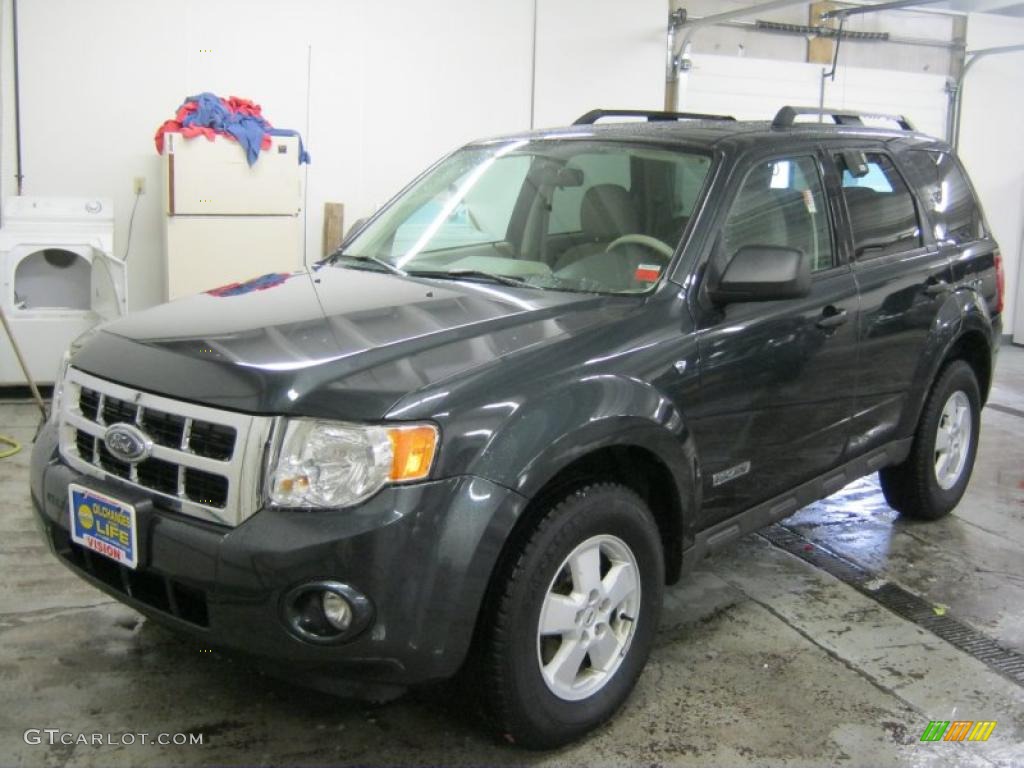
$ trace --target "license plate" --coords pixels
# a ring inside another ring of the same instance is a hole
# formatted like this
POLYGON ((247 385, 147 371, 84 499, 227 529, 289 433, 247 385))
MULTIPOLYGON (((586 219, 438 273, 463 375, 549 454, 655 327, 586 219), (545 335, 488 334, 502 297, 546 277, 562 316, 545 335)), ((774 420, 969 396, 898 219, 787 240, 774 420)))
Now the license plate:
POLYGON ((91 489, 71 483, 68 488, 71 536, 74 541, 93 551, 134 569, 138 564, 136 512, 133 506, 91 489))

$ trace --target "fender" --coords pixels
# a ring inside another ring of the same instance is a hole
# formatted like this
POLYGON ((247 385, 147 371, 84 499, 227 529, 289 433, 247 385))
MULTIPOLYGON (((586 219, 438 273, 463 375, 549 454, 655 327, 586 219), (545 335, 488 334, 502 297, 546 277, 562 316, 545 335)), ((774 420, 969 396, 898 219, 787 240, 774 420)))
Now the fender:
MULTIPOLYGON (((942 366, 955 346, 966 333, 980 332, 987 341, 987 354, 991 356, 993 345, 993 331, 992 322, 985 300, 975 291, 962 286, 948 297, 936 315, 914 377, 914 385, 909 402, 910 406, 904 410, 898 434, 909 435, 915 431, 926 397, 942 366)), ((986 397, 988 393, 982 392, 982 398, 986 397)))
POLYGON ((610 447, 632 447, 644 449, 662 463, 672 476, 683 519, 678 524, 686 537, 699 504, 699 481, 695 446, 682 414, 674 403, 649 384, 634 378, 609 374, 598 374, 567 383, 528 401, 492 435, 486 447, 471 464, 471 473, 505 486, 530 500, 551 480, 572 463, 597 450, 610 447))

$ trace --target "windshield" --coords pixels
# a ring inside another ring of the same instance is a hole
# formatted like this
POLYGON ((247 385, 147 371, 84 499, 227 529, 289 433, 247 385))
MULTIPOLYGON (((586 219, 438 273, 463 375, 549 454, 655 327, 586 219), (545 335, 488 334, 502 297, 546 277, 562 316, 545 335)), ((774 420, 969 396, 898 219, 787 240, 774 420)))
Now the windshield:
POLYGON ((667 150, 625 143, 571 139, 508 142, 465 148, 446 158, 402 194, 333 258, 342 265, 448 279, 484 279, 543 289, 614 293, 641 293, 651 288, 665 271, 702 191, 711 157, 696 152, 667 150))

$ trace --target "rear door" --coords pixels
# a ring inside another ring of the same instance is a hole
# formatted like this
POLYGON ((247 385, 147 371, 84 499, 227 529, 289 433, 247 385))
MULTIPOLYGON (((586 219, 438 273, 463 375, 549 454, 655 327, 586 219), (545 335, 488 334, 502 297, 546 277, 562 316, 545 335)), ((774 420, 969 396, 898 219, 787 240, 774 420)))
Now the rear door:
POLYGON ((834 152, 830 155, 840 179, 849 250, 861 298, 861 314, 858 329, 857 405, 851 426, 848 451, 853 456, 902 436, 897 429, 926 349, 928 335, 949 292, 951 280, 950 260, 923 225, 920 200, 884 145, 878 144, 834 152))
POLYGON ((704 269, 704 276, 720 274, 734 253, 744 245, 799 247, 813 264, 811 294, 800 299, 713 305, 701 290, 693 304, 700 350, 701 392, 699 402, 687 407, 687 415, 704 471, 702 527, 712 524, 815 477, 841 462, 854 400, 858 301, 855 281, 836 244, 823 177, 822 156, 813 148, 803 147, 793 152, 756 160, 747 166, 735 196, 715 225, 720 234, 704 269))

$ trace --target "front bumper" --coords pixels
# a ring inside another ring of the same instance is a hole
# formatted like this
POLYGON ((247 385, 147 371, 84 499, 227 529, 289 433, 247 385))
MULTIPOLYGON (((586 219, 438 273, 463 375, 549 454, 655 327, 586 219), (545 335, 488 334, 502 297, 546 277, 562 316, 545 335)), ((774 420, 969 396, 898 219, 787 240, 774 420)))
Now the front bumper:
POLYGON ((65 564, 89 582, 156 621, 192 635, 206 645, 253 656, 268 669, 319 687, 348 690, 336 680, 403 686, 451 676, 462 663, 471 641, 478 610, 500 549, 525 502, 518 494, 482 479, 468 476, 387 488, 354 509, 307 512, 264 509, 233 529, 158 509, 138 490, 117 482, 98 483, 63 464, 57 455, 55 430, 48 426, 40 432, 32 457, 32 494, 34 509, 51 548, 65 564), (303 641, 289 632, 282 616, 282 596, 298 585, 319 580, 339 581, 352 586, 373 602, 373 621, 361 634, 344 643, 325 645, 303 641), (87 485, 136 505, 140 540, 139 567, 134 571, 73 544, 69 535, 67 488, 71 481, 87 485))

